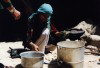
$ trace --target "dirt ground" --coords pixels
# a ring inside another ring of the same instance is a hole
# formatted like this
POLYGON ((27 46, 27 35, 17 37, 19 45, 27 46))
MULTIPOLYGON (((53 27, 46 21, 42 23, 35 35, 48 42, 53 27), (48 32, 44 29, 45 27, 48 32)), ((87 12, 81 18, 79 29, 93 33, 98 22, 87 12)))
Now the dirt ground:
MULTIPOLYGON (((11 66, 17 68, 18 68, 18 65, 22 64, 21 63, 21 59, 19 58, 13 58, 15 59, 10 58, 10 54, 7 52, 10 50, 9 47, 14 48, 12 49, 17 48, 23 48, 22 43, 22 41, 17 41, 19 42, 0 42, 0 63, 4 64, 6 66, 11 66)), ((90 50, 86 49, 85 50, 87 53, 84 54, 84 68, 100 68, 100 55, 94 55, 90 53, 89 54, 90 50)), ((45 63, 43 68, 48 68, 48 65, 46 64, 45 63)), ((49 58, 49 57, 48 56, 48 58, 49 58)), ((21 67, 19 67, 19 68, 20 68, 21 67)))

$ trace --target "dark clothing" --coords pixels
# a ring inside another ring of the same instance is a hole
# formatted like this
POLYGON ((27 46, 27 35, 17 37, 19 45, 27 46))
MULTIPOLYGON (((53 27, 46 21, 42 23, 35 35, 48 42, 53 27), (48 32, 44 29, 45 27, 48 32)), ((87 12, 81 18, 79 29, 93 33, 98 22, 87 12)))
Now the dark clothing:
POLYGON ((35 43, 42 33, 45 28, 47 27, 47 23, 45 22, 41 22, 39 18, 39 15, 37 14, 35 14, 31 20, 29 20, 27 33, 25 34, 27 34, 26 37, 23 42, 23 45, 27 47, 27 46, 29 43, 30 42, 31 42, 35 43))
POLYGON ((2 9, 0 13, 0 41, 3 40, 9 39, 10 40, 15 34, 16 33, 12 31, 14 31, 14 26, 15 28, 14 23, 14 19, 8 10, 4 9, 2 9))
MULTIPOLYGON (((42 32, 44 29, 44 27, 45 29, 47 25, 46 21, 45 23, 40 21, 38 15, 39 14, 35 15, 30 23, 31 27, 32 30, 33 28, 33 33, 32 37, 33 35, 32 40, 33 42, 37 42, 36 41, 42 33, 42 32)), ((31 40, 31 39, 30 38, 30 40, 31 40)))

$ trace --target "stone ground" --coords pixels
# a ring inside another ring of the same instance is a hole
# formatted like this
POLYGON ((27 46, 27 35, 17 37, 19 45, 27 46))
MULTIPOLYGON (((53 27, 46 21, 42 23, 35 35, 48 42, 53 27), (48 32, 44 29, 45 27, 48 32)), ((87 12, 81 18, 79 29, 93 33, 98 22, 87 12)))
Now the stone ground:
MULTIPOLYGON (((23 48, 23 46, 22 46, 22 41, 18 41, 18 42, 0 42, 0 63, 3 63, 5 66, 11 66, 15 68, 18 68, 18 65, 20 65, 21 62, 21 59, 20 58, 14 58, 14 59, 10 58, 10 54, 6 51, 11 50, 9 49, 10 46, 12 48, 14 49, 14 48, 23 48)), ((90 53, 90 50, 86 49, 85 50, 87 53, 85 53, 85 55, 84 55, 84 68, 100 68, 100 55, 95 55, 90 53)), ((44 64, 44 67, 43 68, 48 68, 48 65, 47 64, 44 64)), ((49 57, 48 57, 49 58, 49 57)), ((20 67, 19 68, 20 68, 20 67)))

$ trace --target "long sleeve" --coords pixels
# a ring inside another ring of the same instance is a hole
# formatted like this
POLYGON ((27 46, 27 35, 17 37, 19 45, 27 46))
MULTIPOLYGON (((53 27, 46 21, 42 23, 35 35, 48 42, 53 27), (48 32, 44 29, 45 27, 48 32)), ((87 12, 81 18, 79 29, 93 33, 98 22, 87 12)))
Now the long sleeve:
POLYGON ((1 0, 1 5, 2 3, 3 8, 9 10, 10 12, 14 12, 15 9, 11 2, 11 0, 1 0))
POLYGON ((13 6, 10 0, 2 0, 2 3, 4 4, 2 4, 4 8, 12 8, 13 6))
POLYGON ((56 33, 58 31, 54 25, 52 23, 51 25, 51 32, 56 33))

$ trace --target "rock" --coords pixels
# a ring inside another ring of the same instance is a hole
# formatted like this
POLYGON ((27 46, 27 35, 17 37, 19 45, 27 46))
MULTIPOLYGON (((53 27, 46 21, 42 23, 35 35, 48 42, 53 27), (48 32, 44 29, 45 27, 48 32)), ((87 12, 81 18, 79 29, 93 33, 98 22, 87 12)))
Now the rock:
POLYGON ((44 58, 45 58, 45 61, 49 63, 53 60, 57 59, 57 47, 55 50, 50 53, 46 54, 44 58))
POLYGON ((93 26, 92 24, 89 24, 84 21, 83 21, 76 26, 73 28, 81 29, 85 31, 85 34, 86 36, 91 35, 91 34, 93 31, 92 32, 93 26))

